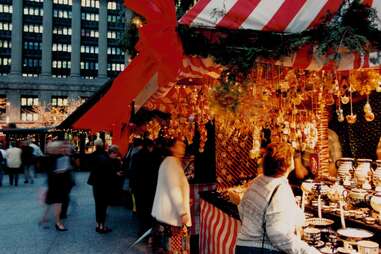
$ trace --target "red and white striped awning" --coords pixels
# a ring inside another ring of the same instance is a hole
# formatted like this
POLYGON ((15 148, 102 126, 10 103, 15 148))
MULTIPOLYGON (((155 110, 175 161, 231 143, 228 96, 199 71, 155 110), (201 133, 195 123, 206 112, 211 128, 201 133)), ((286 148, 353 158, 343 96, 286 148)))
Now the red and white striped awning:
MULTIPOLYGON (((242 29, 277 32, 296 33, 312 28, 320 24, 327 16, 327 14, 335 14, 340 8, 344 4, 344 0, 199 0, 194 7, 189 10, 179 21, 179 23, 194 27, 213 28, 242 29)), ((365 4, 371 6, 381 13, 381 0, 361 0, 365 4)))

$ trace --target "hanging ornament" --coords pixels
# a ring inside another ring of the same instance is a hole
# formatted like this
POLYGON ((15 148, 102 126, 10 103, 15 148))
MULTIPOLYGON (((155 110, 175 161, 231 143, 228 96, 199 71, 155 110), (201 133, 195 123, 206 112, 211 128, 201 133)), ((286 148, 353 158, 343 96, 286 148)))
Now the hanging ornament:
POLYGON ((347 115, 346 118, 348 123, 350 124, 354 124, 357 120, 357 114, 356 116, 353 112, 353 102, 352 91, 351 87, 349 87, 350 95, 350 115, 347 115))
POLYGON ((365 114, 365 120, 368 122, 370 122, 374 120, 375 118, 375 116, 373 112, 369 112, 365 114))
POLYGON ((344 104, 348 104, 350 100, 348 96, 345 95, 341 97, 341 103, 344 104))
POLYGON ((337 113, 337 117, 339 122, 343 122, 345 119, 343 111, 344 110, 340 107, 336 112, 337 113))
POLYGON ((364 108, 363 108, 365 113, 371 113, 372 111, 372 109, 370 103, 369 104, 368 100, 364 106, 364 108))

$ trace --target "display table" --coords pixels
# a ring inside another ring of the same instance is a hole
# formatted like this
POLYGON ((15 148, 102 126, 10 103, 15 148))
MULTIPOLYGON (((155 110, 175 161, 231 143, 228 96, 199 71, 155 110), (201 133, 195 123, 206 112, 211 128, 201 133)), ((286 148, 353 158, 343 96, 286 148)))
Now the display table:
MULTIPOLYGON (((238 209, 236 205, 230 202, 226 196, 217 192, 201 192, 200 195, 201 202, 200 213, 200 231, 199 250, 200 254, 234 254, 234 250, 241 223, 239 217, 238 209)), ((379 225, 370 225, 348 218, 347 220, 347 226, 361 228, 374 232, 376 234, 370 240, 375 241, 381 244, 381 233, 379 225)), ((340 228, 340 218, 337 214, 323 213, 323 217, 326 218, 333 219, 335 222, 334 230, 340 228)), ((315 214, 316 217, 316 210, 306 206, 306 210, 315 214)))
POLYGON ((241 223, 239 219, 237 206, 227 201, 219 194, 215 192, 204 192, 200 194, 201 201, 200 220, 200 231, 199 250, 200 254, 234 254, 234 250, 239 230, 241 223))

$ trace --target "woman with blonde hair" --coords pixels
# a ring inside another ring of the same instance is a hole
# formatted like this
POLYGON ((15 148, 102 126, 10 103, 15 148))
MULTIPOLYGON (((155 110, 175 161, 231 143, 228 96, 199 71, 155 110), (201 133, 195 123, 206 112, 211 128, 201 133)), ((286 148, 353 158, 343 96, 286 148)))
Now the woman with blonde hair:
POLYGON ((314 248, 309 246, 296 236, 296 230, 300 227, 304 225, 304 214, 297 205, 292 191, 287 179, 288 176, 293 167, 292 162, 293 151, 290 145, 286 143, 272 143, 267 147, 266 152, 263 158, 263 174, 255 178, 243 198, 239 206, 239 212, 242 224, 238 237, 236 249, 236 254, 253 254, 257 253, 266 254, 275 254, 279 253, 296 254, 317 254, 320 252, 314 248))
POLYGON ((186 145, 181 140, 173 140, 168 144, 169 150, 169 154, 160 165, 156 190, 151 216, 156 220, 153 231, 154 243, 154 249, 155 253, 189 253, 189 239, 185 238, 186 232, 186 228, 191 226, 190 207, 190 194, 189 185, 183 168, 181 159, 184 157, 186 145))

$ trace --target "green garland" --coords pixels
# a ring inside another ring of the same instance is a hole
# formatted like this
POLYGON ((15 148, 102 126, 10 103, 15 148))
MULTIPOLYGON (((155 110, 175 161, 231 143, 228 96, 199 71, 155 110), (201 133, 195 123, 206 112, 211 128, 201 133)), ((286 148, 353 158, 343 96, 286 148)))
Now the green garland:
MULTIPOLYGON (((317 28, 299 33, 291 34, 245 30, 230 30, 224 29, 212 30, 195 28, 191 28, 181 25, 178 26, 178 32, 182 41, 185 54, 192 55, 198 55, 203 57, 212 56, 217 64, 221 64, 235 70, 239 70, 243 73, 247 73, 254 65, 257 58, 276 59, 289 55, 295 52, 305 45, 316 45, 318 54, 322 55, 326 55, 333 60, 338 61, 341 56, 338 49, 345 48, 351 52, 367 53, 371 50, 381 50, 381 32, 378 30, 376 22, 377 16, 375 10, 364 5, 357 0, 349 5, 345 3, 337 15, 328 14, 325 21, 317 28)), ((135 44, 138 40, 137 29, 132 24, 126 32, 124 40, 123 49, 127 50, 131 55, 136 55, 135 44)), ((189 0, 177 0, 177 7, 178 15, 182 15, 186 9, 190 7, 193 1, 189 0)))

